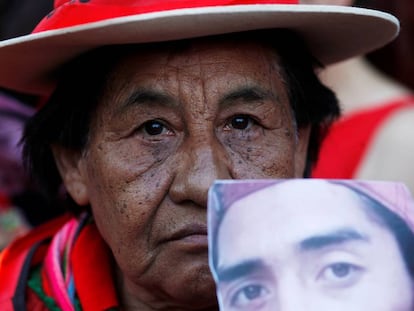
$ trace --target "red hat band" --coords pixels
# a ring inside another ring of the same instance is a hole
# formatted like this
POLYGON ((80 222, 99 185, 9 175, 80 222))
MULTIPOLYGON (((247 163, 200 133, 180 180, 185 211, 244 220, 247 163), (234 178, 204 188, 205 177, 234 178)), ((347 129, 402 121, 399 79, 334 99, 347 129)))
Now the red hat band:
POLYGON ((170 1, 148 0, 125 0, 121 1, 117 0, 55 0, 54 6, 55 8, 48 16, 43 19, 35 29, 33 33, 67 27, 114 18, 137 14, 152 13, 177 9, 198 8, 217 6, 243 5, 264 4, 298 4, 298 0, 180 0, 170 1))

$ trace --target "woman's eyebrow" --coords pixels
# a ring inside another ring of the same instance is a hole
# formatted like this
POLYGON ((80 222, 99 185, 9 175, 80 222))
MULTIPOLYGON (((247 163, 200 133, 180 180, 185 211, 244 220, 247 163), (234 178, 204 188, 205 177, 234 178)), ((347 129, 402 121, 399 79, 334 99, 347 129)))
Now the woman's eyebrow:
POLYGON ((219 282, 230 282, 247 276, 260 271, 265 271, 268 269, 266 265, 262 259, 254 259, 252 260, 247 260, 228 267, 222 268, 219 267, 217 270, 217 274, 219 282))
POLYGON ((245 102, 251 103, 258 102, 265 100, 269 100, 269 99, 274 101, 279 102, 279 97, 272 92, 257 86, 245 86, 236 89, 230 92, 223 97, 219 102, 219 106, 221 107, 225 106, 230 105, 235 102, 241 100, 245 102))
POLYGON ((116 111, 116 114, 120 114, 124 112, 130 108, 138 105, 147 104, 155 104, 167 106, 176 106, 177 102, 168 94, 152 89, 142 88, 137 89, 124 100, 120 106, 116 111))
POLYGON ((343 228, 334 231, 310 237, 305 239, 300 242, 298 247, 300 251, 310 251, 317 250, 328 247, 341 244, 352 241, 370 242, 369 238, 365 235, 352 228, 343 228))

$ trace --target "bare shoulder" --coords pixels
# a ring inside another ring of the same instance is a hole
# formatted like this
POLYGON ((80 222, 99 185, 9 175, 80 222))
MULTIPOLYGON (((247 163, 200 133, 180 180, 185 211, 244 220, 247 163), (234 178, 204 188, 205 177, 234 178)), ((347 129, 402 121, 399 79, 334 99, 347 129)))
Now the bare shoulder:
POLYGON ((373 139, 373 146, 382 146, 387 149, 393 146, 399 146, 402 148, 407 149, 410 145, 414 147, 414 104, 413 106, 401 109, 392 114, 382 125, 378 131, 373 139))
MULTIPOLYGON (((383 127, 379 134, 381 135, 381 133, 387 136, 388 134, 393 137, 397 134, 404 134, 400 131, 410 130, 414 129, 414 105, 408 107, 400 109, 389 117, 383 125, 383 127)), ((404 133, 407 134, 409 133, 404 133)))
POLYGON ((361 162, 356 177, 366 179, 394 180, 405 182, 412 192, 414 192, 414 106, 402 109, 393 114, 385 121, 377 132, 369 146, 368 150, 361 162))

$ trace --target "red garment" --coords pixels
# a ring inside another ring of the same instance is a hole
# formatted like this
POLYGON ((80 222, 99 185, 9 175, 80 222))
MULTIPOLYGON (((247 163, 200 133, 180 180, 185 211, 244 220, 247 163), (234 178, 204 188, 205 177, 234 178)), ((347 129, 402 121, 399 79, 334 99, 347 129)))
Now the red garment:
POLYGON ((86 1, 54 0, 54 10, 38 24, 33 33, 57 29, 65 27, 76 26, 87 23, 102 21, 106 19, 121 17, 138 14, 154 13, 171 10, 231 5, 262 4, 298 4, 298 0, 171 0, 167 1, 149 0, 144 1, 130 0, 123 0, 122 2, 114 0, 94 0, 86 1))
MULTIPOLYGON (((35 265, 41 264, 48 249, 50 240, 55 233, 71 218, 65 215, 41 226, 13 243, 0 254, 0 310, 4 311, 33 310, 49 310, 27 285, 28 271, 35 265)), ((119 306, 112 274, 110 254, 108 249, 99 234, 95 225, 91 223, 86 225, 80 232, 75 244, 70 258, 73 271, 76 292, 83 310, 90 311, 100 311, 107 310, 119 306)))
POLYGON ((357 112, 343 117, 333 124, 322 144, 320 151, 319 158, 312 172, 312 177, 317 178, 329 178, 350 179, 354 177, 369 148, 370 144, 383 123, 394 113, 403 108, 410 107, 414 107, 414 96, 408 96, 382 106, 357 112))

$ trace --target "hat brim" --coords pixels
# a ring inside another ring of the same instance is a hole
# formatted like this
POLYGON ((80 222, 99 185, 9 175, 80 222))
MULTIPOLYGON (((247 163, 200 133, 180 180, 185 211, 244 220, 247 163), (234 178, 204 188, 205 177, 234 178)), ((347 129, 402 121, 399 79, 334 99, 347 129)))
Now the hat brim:
POLYGON ((395 38, 399 30, 399 22, 394 16, 378 11, 353 7, 316 5, 284 5, 263 4, 259 5, 247 5, 219 6, 173 10, 122 17, 76 26, 36 33, 0 42, 0 85, 14 90, 47 96, 53 89, 56 83, 55 70, 77 56, 89 50, 106 45, 158 42, 253 30, 284 28, 295 30, 302 35, 314 57, 326 65, 368 52, 381 47, 395 38))

